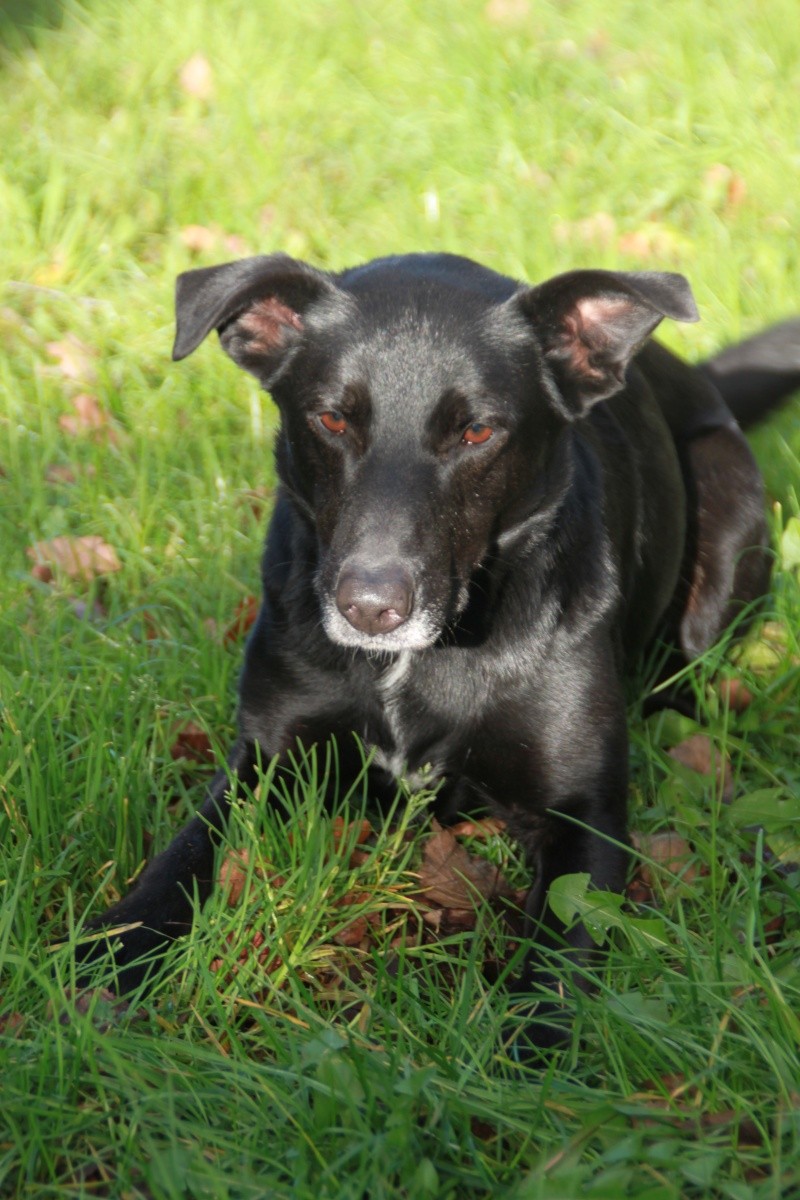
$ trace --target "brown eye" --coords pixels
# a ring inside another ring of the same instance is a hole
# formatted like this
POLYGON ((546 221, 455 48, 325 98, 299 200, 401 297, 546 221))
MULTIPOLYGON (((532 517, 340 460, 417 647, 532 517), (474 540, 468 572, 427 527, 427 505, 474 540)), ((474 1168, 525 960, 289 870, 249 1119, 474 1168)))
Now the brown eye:
POLYGON ((337 410, 332 410, 319 413, 319 420, 323 427, 330 433, 338 436, 344 434, 347 429, 347 422, 343 415, 337 410))
POLYGON ((493 435, 493 429, 487 425, 476 422, 467 426, 462 436, 462 443, 469 445, 478 445, 485 444, 493 435))

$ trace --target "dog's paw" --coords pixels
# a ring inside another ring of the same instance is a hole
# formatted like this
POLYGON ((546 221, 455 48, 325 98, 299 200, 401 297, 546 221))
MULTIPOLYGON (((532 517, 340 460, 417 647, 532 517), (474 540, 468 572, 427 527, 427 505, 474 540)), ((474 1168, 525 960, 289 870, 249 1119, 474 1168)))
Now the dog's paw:
POLYGON ((168 898, 153 894, 149 888, 139 888, 100 916, 87 923, 75 951, 77 968, 76 983, 81 988, 100 983, 121 994, 135 990, 156 972, 172 942, 189 931, 192 923, 193 906, 187 897, 172 890, 168 898))
POLYGON ((512 1062, 519 1065, 544 1066, 552 1059, 553 1055, 565 1049, 571 1043, 575 1018, 575 997, 555 973, 541 969, 526 972, 512 987, 508 1010, 504 1019, 501 1035, 501 1048, 512 1062))
POLYGON ((115 919, 108 921, 103 917, 88 924, 75 948, 76 984, 81 989, 100 983, 113 989, 118 995, 135 990, 155 971, 172 939, 161 932, 139 923, 115 919))
POLYGON ((510 1061, 519 1066, 545 1066, 556 1053, 565 1049, 571 1043, 573 1024, 573 1013, 562 1004, 549 998, 535 999, 528 998, 513 1001, 504 1020, 501 1035, 501 1048, 510 1061))

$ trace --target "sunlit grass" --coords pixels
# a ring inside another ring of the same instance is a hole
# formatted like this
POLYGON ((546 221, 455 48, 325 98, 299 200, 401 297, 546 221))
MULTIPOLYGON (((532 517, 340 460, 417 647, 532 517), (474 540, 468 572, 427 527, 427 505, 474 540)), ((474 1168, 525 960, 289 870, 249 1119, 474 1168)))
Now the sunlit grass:
MULTIPOLYGON (((333 269, 395 250, 450 249, 532 281, 578 265, 682 270, 691 279, 704 320, 662 334, 691 359, 798 309, 800 25, 793 0, 665 5, 388 0, 377 3, 87 3, 38 1, 0 17, 1 228, 0 373, 0 883, 0 1194, 27 1196, 400 1197, 779 1197, 798 1189, 798 877, 787 814, 800 793, 800 597, 796 568, 778 560, 773 598, 746 646, 713 653, 694 673, 701 722, 631 706, 631 812, 641 838, 669 831, 689 846, 676 873, 656 868, 649 907, 628 912, 660 919, 660 942, 644 946, 622 922, 593 996, 579 999, 574 1043, 540 1073, 514 1071, 497 1041, 508 1004, 504 980, 481 970, 485 957, 514 959, 513 935, 488 911, 479 932, 416 940, 411 892, 426 828, 422 801, 377 833, 366 862, 352 869, 312 781, 299 785, 285 826, 251 803, 237 810, 229 845, 246 853, 254 891, 238 908, 216 894, 149 994, 124 1007, 98 993, 76 1011, 69 943, 86 915, 110 902, 199 802, 206 769, 172 761, 174 731, 192 719, 222 753, 231 738, 241 642, 224 638, 238 604, 258 589, 258 558, 272 490, 272 404, 209 343, 187 362, 171 365, 173 278, 181 269, 279 248, 333 269), (62 535, 103 537, 117 551, 122 569, 90 584, 33 579, 27 547, 62 535), (699 731, 729 760, 733 802, 716 779, 687 772, 667 751, 699 731), (337 942, 352 892, 356 914, 378 911, 368 949, 337 942), (740 677, 754 698, 741 713, 719 698, 718 673, 740 677), (79 395, 96 399, 104 422, 70 433, 79 395), (278 967, 246 952, 237 972, 226 968, 258 938, 278 952, 278 967), (70 377, 52 344, 71 341, 80 368, 70 377), (744 803, 756 795, 761 819, 748 825, 744 803), (196 54, 200 75, 181 75, 196 54)), ((775 546, 798 507, 800 419, 796 402, 753 438, 775 509, 775 546)))

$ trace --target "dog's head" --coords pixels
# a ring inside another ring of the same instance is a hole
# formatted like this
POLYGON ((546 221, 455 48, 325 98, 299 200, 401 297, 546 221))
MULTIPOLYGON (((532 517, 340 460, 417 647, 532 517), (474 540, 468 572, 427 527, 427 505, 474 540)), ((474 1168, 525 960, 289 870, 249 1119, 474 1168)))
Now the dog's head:
POLYGON ((623 386, 629 361, 664 316, 693 321, 697 315, 688 285, 680 275, 575 271, 533 288, 520 286, 465 259, 444 255, 416 255, 378 260, 334 277, 280 254, 185 273, 178 279, 175 360, 188 356, 215 327, 227 353, 271 392, 282 415, 277 454, 280 476, 299 510, 315 527, 319 550, 316 580, 326 634, 338 644, 388 652, 429 647, 464 608, 472 574, 497 549, 521 534, 556 502, 570 480, 563 451, 572 423, 623 386))

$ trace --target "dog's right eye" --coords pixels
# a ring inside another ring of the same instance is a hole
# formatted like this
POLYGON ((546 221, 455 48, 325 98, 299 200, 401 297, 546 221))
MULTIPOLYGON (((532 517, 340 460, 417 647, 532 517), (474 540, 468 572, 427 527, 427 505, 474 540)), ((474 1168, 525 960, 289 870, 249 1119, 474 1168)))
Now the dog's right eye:
POLYGON ((463 432, 461 440, 463 444, 470 445, 482 445, 489 441, 495 431, 489 426, 479 422, 474 422, 468 426, 463 432))
POLYGON ((319 414, 318 418, 324 429, 329 433, 338 436, 342 435, 347 431, 348 425, 347 421, 340 411, 336 410, 329 410, 319 414))

